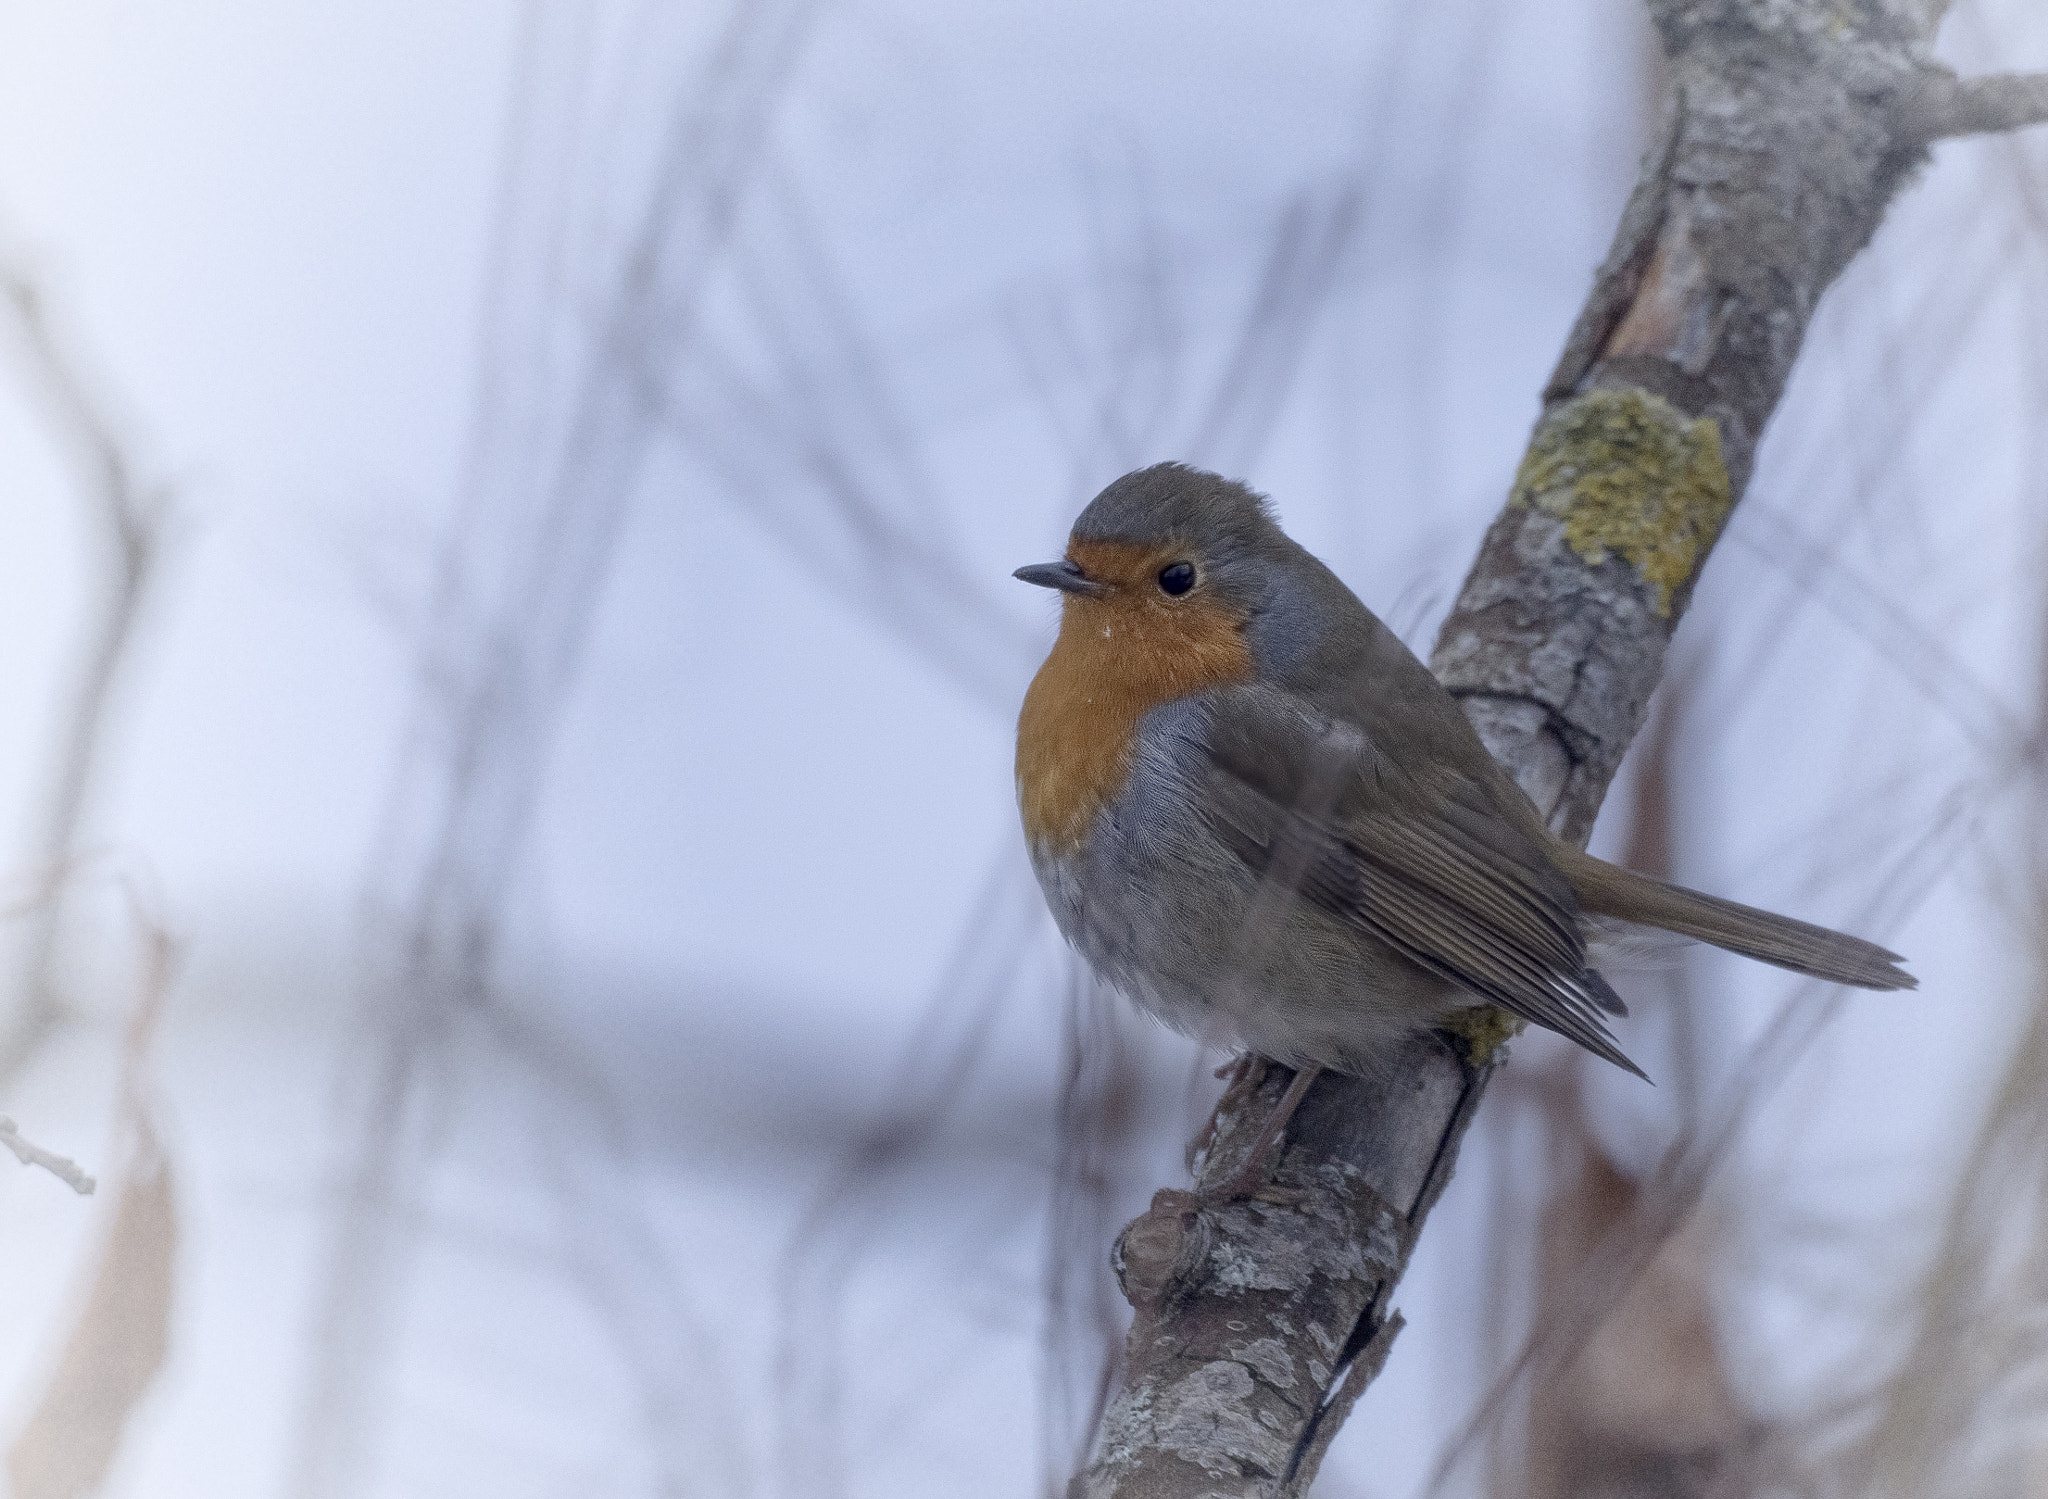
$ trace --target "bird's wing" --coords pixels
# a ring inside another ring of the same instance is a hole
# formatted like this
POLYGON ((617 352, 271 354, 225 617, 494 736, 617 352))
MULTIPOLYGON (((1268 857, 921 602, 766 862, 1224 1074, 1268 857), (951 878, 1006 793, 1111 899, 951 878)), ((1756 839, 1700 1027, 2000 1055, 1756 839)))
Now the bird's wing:
POLYGON ((1601 1020, 1601 1012, 1624 1013, 1618 997, 1586 962, 1577 897, 1542 848, 1499 813, 1484 786, 1445 767, 1431 765, 1416 776, 1389 762, 1359 729, 1322 717, 1285 693, 1255 686, 1215 694, 1200 735, 1201 797, 1220 839, 1259 874, 1377 938, 1419 965, 1636 1073, 1601 1020))

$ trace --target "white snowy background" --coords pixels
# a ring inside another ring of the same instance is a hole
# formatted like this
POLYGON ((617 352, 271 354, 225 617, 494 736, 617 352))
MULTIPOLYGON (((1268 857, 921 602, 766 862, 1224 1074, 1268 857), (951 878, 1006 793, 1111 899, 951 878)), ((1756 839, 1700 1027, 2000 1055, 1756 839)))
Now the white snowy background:
MULTIPOLYGON (((1173 456, 1236 474, 1422 650, 1509 484, 1545 378, 1607 241, 1656 107, 1651 35, 1629 0, 968 5, 926 3, 165 5, 0 3, 0 252, 34 283, 140 472, 172 497, 165 555, 115 692, 59 936, 64 1021, 0 1087, 0 1111, 109 1180, 95 1200, 0 1167, 0 1412, 27 1422, 66 1338, 112 1208, 120 1038, 139 991, 134 891, 180 947, 152 1072, 179 1213, 168 1361, 129 1425, 104 1492, 122 1496, 883 1496, 1046 1493, 1076 1450, 1109 1235, 1177 1166, 1216 1065, 1081 988, 1033 889, 1013 823, 1010 728, 1055 614, 1010 568, 1056 554, 1073 512, 1120 471, 1173 456), (1112 1055, 1126 1100, 1095 1196, 1056 1193, 1074 1114, 1112 1055)), ((1709 1190, 1721 1327, 1734 1384, 1758 1420, 1793 1418, 1884 1358, 2030 994, 2031 741, 2041 728, 2048 346, 2048 135, 1946 144, 1821 310, 1759 468, 1673 652, 1690 685, 1673 752, 1679 878, 1871 935, 1911 955, 1918 994, 1850 997, 1785 1076, 1750 1096, 1749 1048, 1796 988, 1787 976, 1702 956, 1687 972, 1697 1026, 1673 1028, 1650 993, 1624 1040, 1667 1086, 1589 1075, 1595 1130, 1618 1161, 1646 1171, 1679 1126, 1738 1096, 1744 1124, 1709 1190)), ((1411 1325, 1331 1455, 1319 1493, 1415 1495, 1520 1325, 1500 1264, 1529 1210, 1528 1138, 1506 1093, 1433 1221, 1399 1300, 1411 1325)), ((0 864, 29 890, 61 726, 105 573, 91 517, 25 364, 0 387, 0 864)), ((2026 0, 1981 0, 1950 21, 1944 54, 1971 69, 2048 68, 2048 24, 2026 0)), ((1625 835, 1625 783, 1597 846, 1625 835)), ((1514 1066, 1560 1064, 1532 1037, 1514 1066)))

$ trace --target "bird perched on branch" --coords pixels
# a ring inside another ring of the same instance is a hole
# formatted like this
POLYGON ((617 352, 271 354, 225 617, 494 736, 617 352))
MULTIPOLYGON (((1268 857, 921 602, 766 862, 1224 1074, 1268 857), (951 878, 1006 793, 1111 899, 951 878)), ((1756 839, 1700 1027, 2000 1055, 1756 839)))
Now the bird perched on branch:
POLYGON ((1026 695, 1018 730, 1017 785, 1030 856, 1058 926, 1099 975, 1173 1028, 1303 1068, 1369 1073, 1397 1039, 1478 1002, 1501 1006, 1638 1075, 1603 1019, 1626 1009, 1588 959, 1588 931, 1621 923, 1660 929, 1806 974, 1877 990, 1914 987, 1895 955, 1863 940, 1630 873, 1559 839, 1487 750, 1449 692, 1328 568, 1282 532, 1260 497, 1242 485, 1183 465, 1160 464, 1114 481, 1077 518, 1065 560, 1020 568, 1014 576, 1064 594, 1059 638, 1026 695))

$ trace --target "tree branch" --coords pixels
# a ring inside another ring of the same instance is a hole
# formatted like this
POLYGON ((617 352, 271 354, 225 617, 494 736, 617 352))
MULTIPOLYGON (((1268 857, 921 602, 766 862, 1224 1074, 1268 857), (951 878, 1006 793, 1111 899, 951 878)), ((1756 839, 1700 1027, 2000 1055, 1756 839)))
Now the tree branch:
MULTIPOLYGON (((1865 244, 1931 138, 2037 119, 2030 80, 1958 81, 1927 59, 1938 9, 1900 0, 1650 0, 1673 79, 1664 123, 1543 401, 1543 410, 1507 505, 1489 530, 1432 658, 1490 747, 1561 834, 1582 842, 1662 673, 1667 643, 1737 497, 1821 295, 1865 244)), ((1412 1244, 1452 1171, 1461 1139, 1515 1023, 1478 1009, 1458 1032, 1415 1037, 1374 1080, 1323 1074, 1301 1105, 1267 1197, 1217 1206, 1169 1189, 1120 1238, 1114 1263, 1134 1310, 1124 1382, 1107 1413, 1094 1461, 1070 1489, 1077 1499, 1277 1499, 1305 1493, 1336 1429, 1385 1356, 1395 1321, 1388 1310, 1412 1244)), ((1205 1186, 1225 1181, 1291 1074, 1254 1062, 1227 1089, 1191 1163, 1205 1186)))
POLYGON ((1895 128, 1902 137, 1926 142, 1978 133, 2003 132, 2048 121, 2048 74, 1999 74, 1970 79, 1934 74, 1921 76, 1912 87, 1902 89, 1894 105, 1895 128))
POLYGON ((51 1152, 24 1137, 15 1122, 8 1116, 0 1115, 0 1144, 13 1154, 23 1166, 39 1166, 82 1195, 90 1195, 96 1188, 96 1180, 69 1158, 51 1152))
POLYGON ((12 1079, 60 1017, 56 977, 63 889, 72 876, 77 843, 104 760, 117 687, 131 652, 163 554, 172 508, 169 488, 144 482, 106 402, 96 394, 79 352, 59 337, 39 288, 24 270, 0 258, 0 301, 28 393, 46 409, 54 435, 71 458, 80 494, 98 526, 104 587, 88 622, 87 640, 59 730, 32 864, 37 886, 14 1006, 0 1027, 0 1079, 12 1079))

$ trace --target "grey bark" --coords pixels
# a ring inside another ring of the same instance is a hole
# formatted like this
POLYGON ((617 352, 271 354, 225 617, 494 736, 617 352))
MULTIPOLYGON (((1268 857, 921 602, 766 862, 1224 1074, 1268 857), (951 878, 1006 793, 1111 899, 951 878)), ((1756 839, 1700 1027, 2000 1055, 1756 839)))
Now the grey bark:
MULTIPOLYGON (((1663 125, 1553 377, 1516 493, 1490 529, 1432 656, 1435 671, 1462 700, 1484 739, 1562 835, 1582 842, 1662 673, 1667 644, 1731 504, 1746 488, 1761 431, 1778 401, 1819 298, 1868 239, 1933 138, 2048 118, 2048 86, 2038 79, 1958 80, 1930 57, 1940 0, 1650 0, 1672 80, 1663 125), (1718 460, 1669 460, 1635 471, 1633 531, 1545 499, 1560 441, 1574 413, 1620 409, 1677 444, 1718 441, 1718 460)), ((1381 1081, 1324 1074, 1295 1115, 1269 1194, 1227 1204, 1167 1189, 1119 1238, 1114 1264, 1134 1311, 1123 1384, 1111 1402, 1091 1465, 1071 1485, 1076 1499, 1272 1499, 1305 1493, 1334 1434, 1383 1362, 1400 1319, 1389 1308, 1414 1241, 1447 1180, 1508 1028, 1478 1013, 1464 1033, 1415 1037, 1381 1081)), ((1238 1070, 1190 1162, 1204 1187, 1225 1181, 1290 1074, 1257 1061, 1238 1070)))

